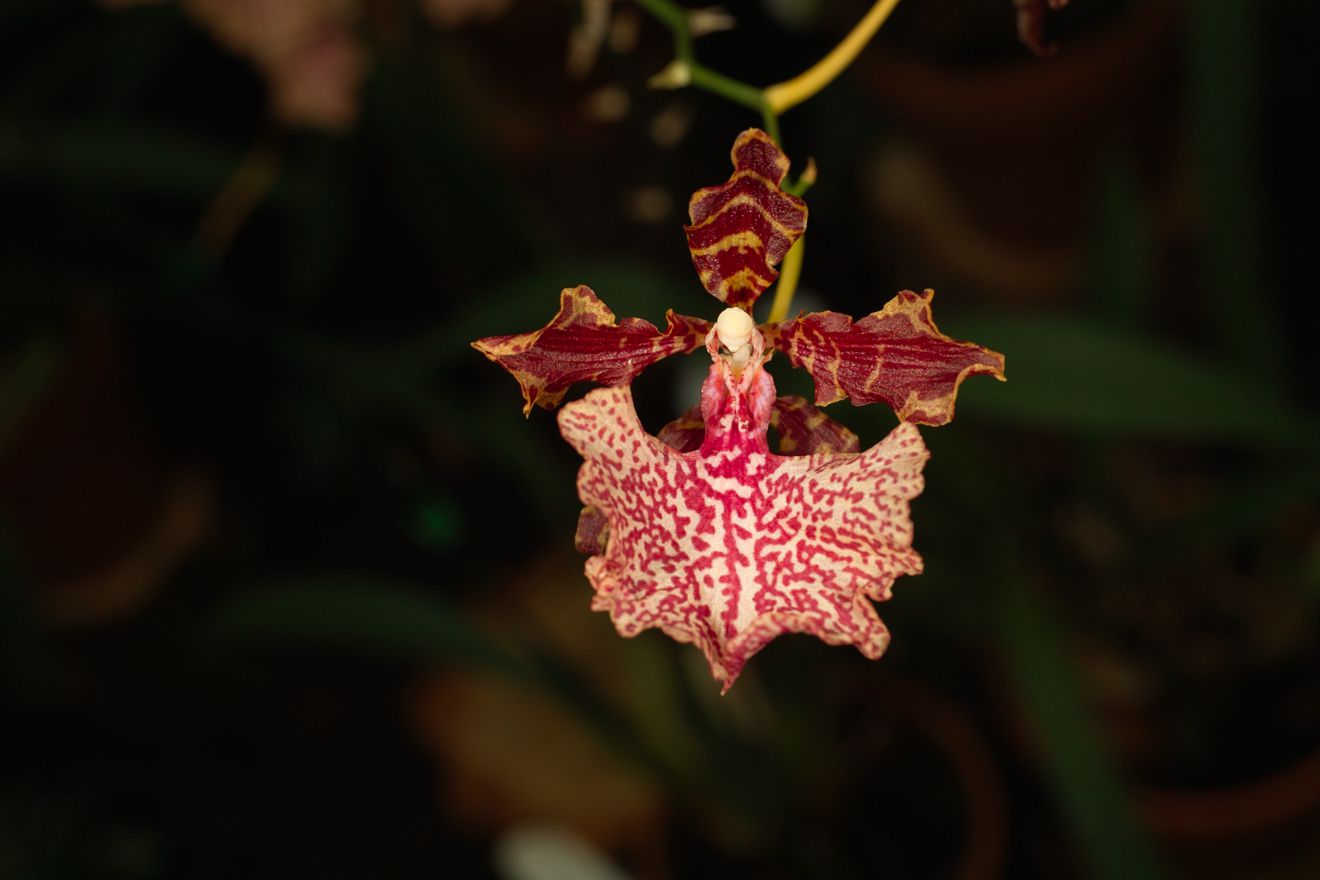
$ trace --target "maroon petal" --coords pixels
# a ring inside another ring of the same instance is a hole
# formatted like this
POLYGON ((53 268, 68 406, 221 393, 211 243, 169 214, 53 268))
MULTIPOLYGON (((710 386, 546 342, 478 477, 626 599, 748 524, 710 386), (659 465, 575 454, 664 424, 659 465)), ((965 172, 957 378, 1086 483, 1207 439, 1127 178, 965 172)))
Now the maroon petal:
POLYGON ((676 419, 662 427, 656 436, 663 443, 680 452, 690 452, 700 448, 704 435, 704 423, 700 403, 676 419))
POLYGON ((692 225, 685 227, 692 259, 704 287, 726 305, 750 308, 778 275, 774 267, 806 229, 807 209, 803 201, 779 188, 790 166, 787 158, 766 132, 751 128, 738 136, 731 152, 734 172, 725 184, 696 191, 688 204, 692 225))
POLYGON ((771 414, 770 425, 779 434, 779 454, 784 455, 805 455, 835 453, 856 453, 860 451, 860 442, 857 435, 819 410, 804 398, 796 396, 782 396, 777 398, 771 414))
POLYGON ((848 315, 834 312, 812 313, 766 328, 767 343, 786 353, 793 365, 807 369, 814 381, 817 405, 826 405, 848 397, 855 406, 883 401, 889 404, 903 421, 942 426, 953 418, 957 389, 966 376, 982 372, 1003 380, 1004 356, 973 343, 954 340, 940 332, 933 321, 930 306, 933 290, 920 294, 904 290, 879 311, 854 322, 848 315))
POLYGON ((575 535, 575 546, 578 552, 591 555, 599 554, 604 552, 607 544, 609 532, 607 516, 595 506, 588 505, 581 510, 575 535))
POLYGON ((559 313, 542 329, 527 333, 489 337, 473 342, 472 346, 512 374, 519 383, 525 400, 524 413, 529 414, 534 404, 550 410, 560 402, 568 388, 575 382, 589 381, 612 386, 630 383, 644 368, 669 355, 690 352, 702 345, 711 325, 704 320, 666 313, 667 327, 663 333, 645 319, 627 318, 617 325, 614 313, 585 285, 562 290, 559 313))

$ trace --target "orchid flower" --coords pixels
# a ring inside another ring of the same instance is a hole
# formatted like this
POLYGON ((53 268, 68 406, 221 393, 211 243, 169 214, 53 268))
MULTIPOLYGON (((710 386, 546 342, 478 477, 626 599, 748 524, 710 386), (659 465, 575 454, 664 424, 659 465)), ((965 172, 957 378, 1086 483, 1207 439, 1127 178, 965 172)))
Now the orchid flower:
POLYGON ((692 223, 685 228, 694 265, 705 289, 728 306, 714 323, 668 312, 664 331, 636 317, 619 321, 589 287, 580 286, 562 291, 559 312, 539 331, 480 339, 472 345, 515 376, 523 392, 526 414, 535 406, 554 408, 572 384, 586 380, 605 385, 561 409, 560 432, 584 459, 576 485, 585 508, 578 524, 577 547, 589 554, 585 572, 595 591, 593 609, 607 611, 620 635, 631 637, 651 627, 700 648, 727 692, 750 657, 783 632, 807 632, 830 644, 852 644, 869 659, 881 656, 890 638, 872 603, 887 599, 897 577, 921 572, 908 505, 923 488, 922 466, 929 456, 915 425, 941 425, 952 419, 957 388, 966 376, 982 372, 1003 379, 1003 355, 940 334, 931 317, 931 293, 902 292, 880 310, 859 320, 830 311, 757 326, 749 312, 777 276, 775 267, 806 229, 807 206, 781 187, 790 163, 768 134, 754 128, 739 135, 732 150, 733 174, 726 183, 696 191, 688 205, 692 223), (652 436, 640 425, 629 384, 644 368, 665 357, 704 348, 712 362, 698 406, 652 436), (862 453, 857 436, 816 408, 846 398, 856 405, 885 402, 902 421, 883 441, 862 453), (778 397, 764 362, 775 349, 809 372, 815 385, 815 405, 799 397, 778 397), (777 454, 768 447, 767 430, 774 426, 779 438, 777 454))

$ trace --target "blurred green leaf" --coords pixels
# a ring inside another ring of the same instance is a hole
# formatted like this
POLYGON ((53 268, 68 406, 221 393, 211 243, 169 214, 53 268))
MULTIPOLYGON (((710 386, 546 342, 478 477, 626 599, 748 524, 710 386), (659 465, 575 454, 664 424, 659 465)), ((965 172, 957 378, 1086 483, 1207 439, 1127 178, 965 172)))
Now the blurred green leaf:
POLYGON ((265 580, 247 586, 216 609, 211 622, 211 635, 219 644, 252 643, 278 646, 307 645, 417 663, 461 662, 512 673, 521 669, 523 663, 514 653, 474 627, 461 610, 437 596, 381 578, 328 575, 265 580))
POLYGON ((28 408, 39 396, 42 390, 53 375, 60 359, 59 347, 50 340, 37 339, 29 342, 0 374, 0 451, 28 408))
POLYGON ((473 281, 504 274, 531 261, 534 256, 528 224, 495 160, 472 135, 476 128, 461 117, 461 107, 444 97, 443 86, 432 65, 421 65, 403 56, 388 55, 377 58, 373 75, 365 86, 368 94, 365 130, 377 138, 382 157, 380 186, 387 187, 414 227, 413 233, 437 262, 437 272, 460 272, 473 281))
POLYGON ((1100 167, 1086 277, 1094 312, 1125 326, 1141 326, 1148 316, 1152 279, 1148 222, 1131 162, 1119 154, 1103 157, 1100 167))
POLYGON ((1271 306, 1273 298, 1261 294, 1268 282, 1261 259, 1261 209, 1257 195, 1261 190, 1256 143, 1259 105, 1257 5, 1236 0, 1202 0, 1188 5, 1190 36, 1187 57, 1193 155, 1203 236, 1200 242, 1201 279, 1205 289, 1207 310, 1224 346, 1239 366, 1266 375, 1278 375, 1281 360, 1280 331, 1271 306))
POLYGON ((31 606, 31 588, 7 530, 0 523, 0 682, 18 694, 37 695, 50 686, 50 660, 31 606))
POLYGON ((487 669, 542 689, 591 726, 605 744, 677 785, 681 776, 664 758, 651 751, 617 709, 599 698, 571 668, 549 656, 516 651, 476 628, 461 609, 438 597, 385 578, 326 575, 273 579, 248 585, 214 611, 209 633, 213 645, 253 644, 278 647, 309 646, 419 664, 456 663, 487 669))
POLYGON ((1263 530, 1277 523, 1293 505, 1310 503, 1320 495, 1320 461, 1271 461, 1267 468, 1230 481, 1225 479, 1221 491, 1202 510, 1183 517, 1144 540, 1138 567, 1161 564, 1178 565, 1185 563, 1185 553, 1195 545, 1222 547, 1226 543, 1263 530))
POLYGON ((1053 788, 1085 850, 1096 877, 1132 880, 1162 876, 1156 855, 1134 825, 1131 808, 1103 750, 1094 722, 1087 716, 1058 629, 1016 574, 1009 570, 999 606, 1001 634, 1014 678, 1029 712, 1038 727, 1053 788))
POLYGON ((1074 319, 1055 317, 988 316, 956 322, 955 336, 975 340, 1006 354, 1008 382, 1001 384, 981 381, 968 383, 960 394, 959 413, 973 413, 1019 425, 1110 435, 1161 435, 1208 442, 1228 441, 1260 445, 1312 444, 1320 428, 1314 415, 1301 410, 1277 388, 1222 365, 1186 353, 1143 334, 1074 319))
MULTIPOLYGON (((34 175, 80 186, 123 190, 142 195, 197 201, 211 199, 238 168, 244 151, 214 144, 213 139, 164 128, 108 122, 65 125, 0 123, 0 175, 12 175, 25 179, 34 175)), ((301 174, 286 169, 266 200, 275 204, 306 200, 313 189, 301 174)))

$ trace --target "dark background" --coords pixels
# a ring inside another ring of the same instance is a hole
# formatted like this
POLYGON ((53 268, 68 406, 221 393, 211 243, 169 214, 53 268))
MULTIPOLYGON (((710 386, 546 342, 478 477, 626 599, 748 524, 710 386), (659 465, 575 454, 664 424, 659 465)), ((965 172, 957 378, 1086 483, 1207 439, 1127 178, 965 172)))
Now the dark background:
MULTIPOLYGON (((6 0, 0 14, 0 878, 536 877, 505 865, 530 826, 564 828, 636 877, 1313 877, 1320 873, 1320 445, 1317 441, 1315 142, 1301 127, 1315 105, 1315 6, 1304 2, 1078 0, 1048 22, 1061 54, 1038 61, 1016 42, 1010 0, 908 0, 844 78, 781 120, 788 155, 818 162, 800 305, 866 315, 903 288, 934 287, 941 329, 1006 353, 1009 382, 969 381, 953 425, 922 431, 934 455, 913 514, 927 573, 902 580, 881 612, 895 639, 881 662, 797 636, 775 641, 723 699, 698 653, 651 632, 627 642, 596 612, 573 545, 576 458, 543 410, 523 420, 515 382, 467 346, 474 337, 541 327, 564 286, 589 283, 619 316, 716 315, 693 273, 680 228, 688 194, 727 177, 729 145, 757 116, 704 92, 650 92, 644 81, 671 59, 669 34, 626 2, 584 78, 564 72, 576 3, 526 0, 448 19, 405 0, 363 0, 346 32, 368 62, 333 130, 270 113, 269 64, 215 38, 199 0, 111 10, 72 0, 6 0)), ((857 1, 735 3, 738 28, 697 42, 704 63, 757 85, 790 77, 820 57, 865 10, 857 1)), ((654 430, 696 400, 700 357, 659 364, 636 383, 643 420, 654 430)), ((894 423, 889 411, 838 404, 829 413, 875 443, 894 423)), ((778 364, 781 393, 809 387, 778 364)), ((279 0, 247 0, 254 17, 279 0)))

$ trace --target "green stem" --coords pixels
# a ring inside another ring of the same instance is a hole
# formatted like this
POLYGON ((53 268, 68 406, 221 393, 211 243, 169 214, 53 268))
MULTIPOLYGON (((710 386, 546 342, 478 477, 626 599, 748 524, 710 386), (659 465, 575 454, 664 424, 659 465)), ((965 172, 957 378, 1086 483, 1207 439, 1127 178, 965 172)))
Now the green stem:
POLYGON ((675 55, 678 59, 690 62, 694 56, 687 12, 669 0, 634 0, 637 4, 672 31, 675 45, 675 55))
POLYGON ((673 32, 676 59, 689 71, 691 85, 726 98, 761 113, 765 131, 779 144, 780 138, 777 111, 771 106, 763 90, 719 73, 698 63, 695 56, 687 11, 670 0, 634 0, 637 4, 673 32))
POLYGON ((759 89, 714 71, 694 61, 688 63, 691 84, 757 111, 766 111, 767 105, 759 89))

